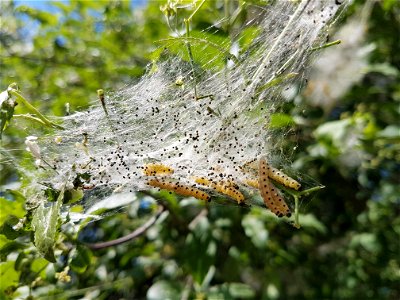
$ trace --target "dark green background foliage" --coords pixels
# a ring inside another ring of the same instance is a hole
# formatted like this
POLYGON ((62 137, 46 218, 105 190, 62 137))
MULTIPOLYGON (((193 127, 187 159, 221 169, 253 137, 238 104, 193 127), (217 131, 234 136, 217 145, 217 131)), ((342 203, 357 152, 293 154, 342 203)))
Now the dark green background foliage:
MULTIPOLYGON (((301 219, 303 227, 299 230, 274 218, 260 208, 247 209, 228 206, 212 206, 206 210, 196 201, 183 200, 167 193, 156 195, 168 204, 167 211, 146 234, 128 243, 96 251, 90 250, 84 243, 115 239, 127 234, 145 222, 152 212, 152 207, 145 208, 129 207, 100 221, 83 226, 78 236, 69 232, 67 227, 57 231, 55 249, 43 259, 33 245, 35 238, 29 225, 32 217, 21 193, 11 185, 25 177, 8 163, 7 152, 2 152, 1 182, 2 190, 0 221, 0 298, 15 298, 22 292, 57 299, 77 299, 82 297, 102 299, 192 299, 400 299, 400 265, 399 261, 400 207, 400 123, 400 42, 400 6, 397 0, 375 2, 368 23, 367 42, 376 46, 369 57, 369 66, 361 81, 355 84, 332 109, 309 106, 305 95, 297 105, 287 104, 275 118, 277 130, 288 123, 296 132, 298 149, 292 158, 300 173, 308 175, 327 187, 303 203, 301 219), (355 153, 361 162, 350 168, 341 158, 355 153), (354 135, 358 141, 356 149, 349 149, 343 137, 354 135), (58 273, 67 270, 70 280, 58 273), (308 122, 296 122, 305 118, 308 122)), ((65 116, 65 104, 69 102, 71 112, 85 108, 96 98, 96 89, 116 90, 140 78, 153 58, 152 53, 157 47, 154 41, 168 37, 169 29, 160 8, 165 2, 150 1, 144 8, 132 11, 128 1, 71 1, 67 3, 51 3, 58 13, 39 10, 6 2, 1 2, 1 92, 11 83, 16 82, 25 96, 41 111, 48 115, 65 116)), ((14 117, 3 134, 2 149, 23 149, 25 137, 32 134, 45 134, 45 129, 14 117)), ((233 12, 236 1, 209 1, 196 15, 192 22, 193 30, 200 30, 233 12)), ((226 39, 246 18, 248 11, 244 7, 235 26, 224 26, 217 34, 226 39)), ((361 9, 363 1, 357 1, 349 9, 342 23, 361 9)), ((11 153, 19 160, 29 156, 23 150, 11 153)), ((14 114, 28 113, 22 105, 17 105, 14 114)), ((293 148, 293 141, 288 138, 282 147, 293 148)))

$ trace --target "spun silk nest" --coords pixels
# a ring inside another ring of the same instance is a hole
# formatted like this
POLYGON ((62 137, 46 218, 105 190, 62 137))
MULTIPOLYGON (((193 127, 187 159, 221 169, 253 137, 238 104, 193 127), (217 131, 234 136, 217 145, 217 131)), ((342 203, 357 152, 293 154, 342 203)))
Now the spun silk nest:
POLYGON ((118 192, 122 195, 150 189, 149 182, 155 174, 145 174, 144 167, 149 164, 161 164, 174 170, 157 180, 179 181, 183 185, 199 189, 213 195, 221 194, 217 188, 198 184, 198 178, 206 178, 212 181, 223 180, 236 183, 242 189, 253 174, 243 171, 243 167, 250 161, 265 157, 272 158, 275 144, 285 137, 275 135, 268 127, 270 116, 283 101, 281 93, 285 87, 300 82, 315 49, 325 44, 328 29, 346 5, 334 0, 321 1, 277 1, 273 4, 255 8, 252 19, 230 41, 223 41, 217 45, 207 41, 207 35, 212 35, 218 24, 202 32, 206 38, 181 39, 177 37, 164 41, 162 57, 137 83, 122 90, 104 95, 108 115, 100 103, 93 106, 90 110, 63 117, 61 123, 65 129, 57 131, 53 134, 39 137, 30 144, 39 146, 41 169, 33 174, 28 193, 43 194, 46 185, 59 190, 63 185, 71 189, 79 183, 86 192, 84 205, 86 214, 92 212, 99 202, 107 198, 110 202, 118 192), (207 53, 208 48, 218 48, 220 54, 204 60, 194 58, 193 64, 183 58, 187 50, 187 43, 198 53, 207 53), (246 50, 239 53, 234 53, 245 37, 244 31, 251 32, 252 42, 246 50), (182 54, 169 52, 170 47, 179 48, 182 54), (220 61, 225 62, 223 67, 218 67, 220 61))

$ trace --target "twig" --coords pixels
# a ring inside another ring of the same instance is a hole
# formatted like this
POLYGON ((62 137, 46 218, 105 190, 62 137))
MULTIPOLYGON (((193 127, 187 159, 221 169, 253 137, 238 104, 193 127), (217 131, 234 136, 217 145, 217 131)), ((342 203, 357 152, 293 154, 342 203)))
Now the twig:
POLYGON ((136 238, 142 235, 152 226, 153 226, 160 216, 164 210, 164 206, 159 206, 159 207, 156 214, 144 224, 140 227, 134 230, 134 231, 127 235, 117 239, 105 242, 102 242, 90 244, 86 244, 86 246, 93 250, 98 250, 118 245, 127 242, 136 238))
POLYGON ((340 38, 339 40, 336 40, 332 42, 324 44, 324 45, 316 47, 310 49, 311 52, 315 51, 330 47, 336 45, 340 44, 341 42, 340 38))
POLYGON ((45 126, 46 124, 40 119, 33 116, 29 114, 14 114, 13 117, 16 118, 21 118, 36 122, 40 124, 45 126))
POLYGON ((295 202, 295 210, 294 215, 295 221, 294 221, 295 223, 293 224, 295 228, 300 229, 301 227, 299 219, 299 196, 295 195, 293 195, 295 202))
MULTIPOLYGON (((190 64, 191 64, 194 81, 194 87, 195 99, 198 100, 197 85, 197 81, 195 71, 193 54, 192 54, 190 42, 186 42, 186 45, 188 53, 190 60, 190 64)), ((190 38, 190 23, 193 17, 203 5, 205 2, 205 0, 203 0, 193 12, 189 17, 190 18, 184 19, 184 20, 186 31, 186 37, 189 38, 190 38)))

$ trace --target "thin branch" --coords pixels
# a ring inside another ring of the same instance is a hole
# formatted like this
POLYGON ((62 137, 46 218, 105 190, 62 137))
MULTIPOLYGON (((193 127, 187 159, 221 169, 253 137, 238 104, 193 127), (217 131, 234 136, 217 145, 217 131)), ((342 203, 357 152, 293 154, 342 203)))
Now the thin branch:
POLYGON ((144 234, 149 228, 153 226, 160 216, 164 210, 164 206, 159 206, 159 207, 156 214, 144 224, 140 227, 134 230, 134 231, 127 235, 117 239, 105 242, 102 242, 90 244, 86 244, 86 246, 93 250, 98 250, 118 245, 132 240, 144 234))
POLYGON ((314 51, 320 50, 326 48, 336 45, 340 44, 341 42, 341 40, 340 39, 329 43, 327 43, 321 46, 315 47, 309 50, 313 52, 314 51))
POLYGON ((299 196, 295 195, 292 197, 294 197, 295 203, 295 209, 294 216, 295 220, 294 227, 298 229, 302 228, 301 227, 299 219, 299 196))
POLYGON ((36 122, 42 125, 46 126, 46 124, 40 119, 33 116, 29 114, 14 114, 13 117, 16 118, 20 118, 25 119, 36 122))

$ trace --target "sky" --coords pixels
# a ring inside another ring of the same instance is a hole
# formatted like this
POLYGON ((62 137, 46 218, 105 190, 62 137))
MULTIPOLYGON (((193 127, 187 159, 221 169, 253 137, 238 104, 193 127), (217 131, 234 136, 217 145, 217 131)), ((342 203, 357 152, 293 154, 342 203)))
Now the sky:
MULTIPOLYGON (((40 10, 46 11, 55 14, 60 12, 60 9, 52 5, 52 2, 57 2, 68 3, 70 0, 45 1, 47 0, 14 0, 15 6, 28 6, 40 10)), ((22 33, 25 38, 29 40, 33 36, 34 36, 39 26, 39 22, 33 20, 26 16, 21 16, 22 20, 26 21, 26 26, 22 33)), ((132 8, 145 6, 149 0, 121 0, 124 1, 130 1, 132 8)), ((97 0, 79 0, 82 1, 99 1, 97 0)))
MULTIPOLYGON (((51 6, 50 3, 56 1, 47 1, 41 0, 43 1, 33 0, 15 0, 14 2, 17 6, 22 5, 26 5, 31 7, 34 8, 51 12, 57 12, 56 8, 51 6)), ((132 7, 142 6, 145 5, 148 0, 130 0, 132 7)), ((70 1, 66 0, 60 0, 57 2, 62 2, 67 3, 70 1)), ((88 1, 92 1, 90 0, 85 0, 88 1)))

